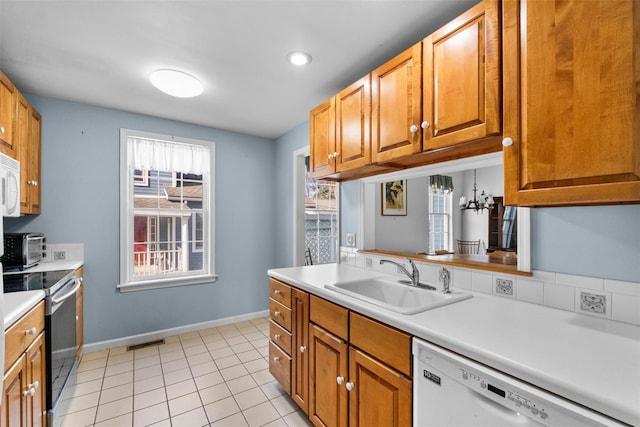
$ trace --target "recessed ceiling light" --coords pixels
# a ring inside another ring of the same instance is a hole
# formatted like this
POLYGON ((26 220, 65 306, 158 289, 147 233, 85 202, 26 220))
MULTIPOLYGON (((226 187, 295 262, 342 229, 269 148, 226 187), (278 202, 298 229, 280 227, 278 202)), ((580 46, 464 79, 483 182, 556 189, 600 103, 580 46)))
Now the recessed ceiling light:
POLYGON ((311 55, 305 52, 299 51, 294 51, 287 54, 287 61, 294 65, 300 66, 308 64, 312 61, 311 55))
POLYGON ((194 77, 186 73, 180 71, 169 69, 160 69, 152 72, 149 77, 152 84, 158 89, 172 96, 183 98, 188 98, 200 95, 203 91, 202 83, 194 77))

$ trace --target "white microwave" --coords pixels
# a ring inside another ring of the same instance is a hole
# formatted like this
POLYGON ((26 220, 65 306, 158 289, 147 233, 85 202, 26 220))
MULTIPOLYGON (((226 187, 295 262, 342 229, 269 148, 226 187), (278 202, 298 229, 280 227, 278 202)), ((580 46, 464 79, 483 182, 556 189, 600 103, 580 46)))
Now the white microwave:
POLYGON ((8 217, 16 217, 20 216, 20 162, 0 152, 0 203, 3 216, 8 217))

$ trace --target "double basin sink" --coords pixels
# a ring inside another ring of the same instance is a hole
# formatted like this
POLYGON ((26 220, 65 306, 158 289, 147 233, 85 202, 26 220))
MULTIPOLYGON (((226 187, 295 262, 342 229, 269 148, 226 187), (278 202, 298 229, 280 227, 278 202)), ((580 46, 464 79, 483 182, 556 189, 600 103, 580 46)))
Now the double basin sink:
POLYGON ((471 298, 471 294, 459 292, 444 293, 440 290, 431 290, 421 287, 404 284, 392 279, 383 277, 341 282, 333 284, 326 284, 325 288, 338 292, 387 309, 394 312, 407 315, 415 314, 471 298))

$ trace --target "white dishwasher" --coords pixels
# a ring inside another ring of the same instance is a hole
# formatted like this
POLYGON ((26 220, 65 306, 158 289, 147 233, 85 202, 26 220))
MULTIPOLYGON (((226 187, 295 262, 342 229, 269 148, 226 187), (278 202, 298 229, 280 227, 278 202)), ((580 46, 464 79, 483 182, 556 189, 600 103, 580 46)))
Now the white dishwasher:
POLYGON ((555 426, 622 426, 626 425, 564 399, 454 353, 421 340, 413 338, 413 355, 414 359, 413 426, 418 427, 436 426, 441 427, 459 427, 538 426, 542 425, 555 426))

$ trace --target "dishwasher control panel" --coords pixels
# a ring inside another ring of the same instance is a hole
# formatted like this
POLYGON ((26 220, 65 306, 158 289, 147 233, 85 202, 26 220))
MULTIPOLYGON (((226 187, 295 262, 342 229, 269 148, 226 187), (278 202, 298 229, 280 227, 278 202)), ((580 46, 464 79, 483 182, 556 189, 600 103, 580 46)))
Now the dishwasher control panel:
POLYGON ((459 368, 460 379, 479 393, 484 394, 495 400, 496 396, 499 400, 503 402, 516 412, 521 414, 528 412, 535 417, 539 417, 541 421, 552 422, 549 418, 550 411, 545 408, 541 403, 530 397, 522 392, 518 392, 511 390, 501 383, 493 379, 489 380, 468 369, 459 368))

